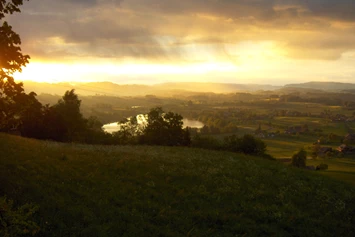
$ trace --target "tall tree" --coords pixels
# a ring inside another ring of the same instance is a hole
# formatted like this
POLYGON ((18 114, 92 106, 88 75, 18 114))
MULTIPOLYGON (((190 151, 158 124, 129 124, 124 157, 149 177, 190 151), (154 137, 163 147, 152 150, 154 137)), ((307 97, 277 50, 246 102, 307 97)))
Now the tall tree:
POLYGON ((23 113, 23 107, 20 101, 23 101, 24 94, 23 83, 15 83, 13 76, 14 72, 21 72, 23 67, 27 64, 30 57, 22 54, 20 45, 21 45, 20 35, 13 31, 11 26, 7 22, 3 20, 7 14, 12 14, 15 12, 20 12, 19 7, 23 4, 23 0, 14 0, 10 1, 6 0, 0 0, 0 122, 0 131, 8 130, 12 128, 17 128, 20 123, 19 121, 21 113, 23 113))
POLYGON ((70 142, 77 141, 82 141, 83 137, 82 138, 83 134, 87 127, 87 120, 84 119, 80 111, 81 99, 80 101, 74 89, 65 92, 64 96, 58 102, 54 107, 56 112, 63 124, 65 124, 66 130, 66 136, 65 140, 70 142))

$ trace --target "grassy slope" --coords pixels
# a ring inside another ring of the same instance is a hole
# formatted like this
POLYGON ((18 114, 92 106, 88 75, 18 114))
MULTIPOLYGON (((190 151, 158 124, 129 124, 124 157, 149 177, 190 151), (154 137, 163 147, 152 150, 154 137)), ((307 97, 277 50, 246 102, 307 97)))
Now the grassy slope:
POLYGON ((301 135, 296 137, 294 136, 289 136, 284 135, 280 136, 277 136, 273 138, 266 138, 262 140, 267 144, 267 153, 275 157, 276 158, 289 158, 297 151, 302 148, 306 148, 311 145, 316 140, 315 138, 301 135))
POLYGON ((289 168, 280 163, 226 152, 217 152, 185 148, 143 147, 112 147, 64 144, 34 140, 0 134, 0 195, 6 195, 19 203, 33 202, 41 206, 38 216, 43 236, 236 236, 240 235, 249 236, 271 235, 282 236, 354 236, 355 232, 355 190, 350 186, 310 172, 289 168))
POLYGON ((340 180, 347 182, 351 184, 355 187, 355 161, 354 157, 350 158, 350 157, 346 158, 341 158, 319 159, 313 160, 314 159, 308 160, 307 161, 307 165, 311 165, 316 166, 322 163, 328 164, 328 168, 329 167, 327 171, 320 172, 321 174, 340 180))

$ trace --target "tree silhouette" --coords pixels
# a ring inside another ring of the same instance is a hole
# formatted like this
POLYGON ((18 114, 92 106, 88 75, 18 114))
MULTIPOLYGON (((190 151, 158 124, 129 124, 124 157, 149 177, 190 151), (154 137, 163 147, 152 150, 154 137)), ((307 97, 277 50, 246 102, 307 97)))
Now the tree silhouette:
MULTIPOLYGON (((30 57, 22 54, 20 46, 21 44, 20 36, 12 30, 12 28, 6 21, 2 22, 3 18, 8 14, 11 14, 15 12, 20 12, 19 6, 23 4, 23 0, 14 0, 10 1, 4 0, 0 0, 0 54, 0 122, 0 131, 5 131, 10 130, 13 128, 18 128, 19 124, 21 124, 21 115, 24 109, 22 102, 24 98, 31 98, 25 96, 22 83, 16 83, 12 75, 16 72, 21 72, 21 68, 27 64, 30 57)), ((35 97, 35 94, 30 95, 35 97)))
MULTIPOLYGON (((87 121, 83 117, 80 111, 81 99, 80 101, 74 89, 65 92, 64 96, 58 102, 54 107, 55 110, 58 117, 60 118, 56 118, 63 121, 60 123, 64 123, 66 128, 66 136, 65 140, 70 142, 75 141, 80 141, 84 138, 82 137, 87 126, 87 121)), ((52 125, 55 126, 55 124, 52 125)))
POLYGON ((305 168, 306 166, 307 152, 302 148, 297 152, 294 154, 293 154, 292 158, 291 165, 300 168, 305 168))
POLYGON ((150 110, 148 114, 147 125, 145 128, 141 137, 141 143, 154 145, 177 146, 190 145, 190 134, 188 129, 182 129, 183 125, 182 116, 176 113, 171 112, 165 113, 161 107, 157 107, 150 110))

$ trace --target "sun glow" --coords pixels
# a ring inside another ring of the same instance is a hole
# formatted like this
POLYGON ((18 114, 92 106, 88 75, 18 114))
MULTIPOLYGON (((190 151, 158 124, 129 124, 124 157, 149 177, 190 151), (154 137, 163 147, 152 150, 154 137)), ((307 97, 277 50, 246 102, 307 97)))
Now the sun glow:
POLYGON ((32 81, 53 83, 64 82, 70 82, 75 81, 80 82, 108 80, 104 78, 112 78, 122 76, 152 76, 181 75, 200 75, 218 72, 237 72, 238 68, 233 63, 223 62, 210 62, 184 65, 184 64, 171 65, 161 64, 109 64, 111 63, 103 64, 66 64, 44 63, 37 62, 33 63, 30 63, 27 67, 23 68, 23 72, 14 74, 15 79, 19 81, 24 81, 28 80, 32 81))

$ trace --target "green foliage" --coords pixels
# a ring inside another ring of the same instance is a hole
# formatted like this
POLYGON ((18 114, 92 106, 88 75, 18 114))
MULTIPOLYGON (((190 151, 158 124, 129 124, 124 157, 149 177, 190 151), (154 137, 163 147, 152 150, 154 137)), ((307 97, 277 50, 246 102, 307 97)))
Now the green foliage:
POLYGON ((187 146, 191 143, 188 129, 182 129, 183 125, 182 116, 176 113, 171 112, 165 113, 161 107, 157 107, 152 109, 151 109, 147 116, 147 123, 140 138, 140 143, 145 144, 153 145, 174 146, 187 146))
POLYGON ((316 170, 328 170, 328 165, 323 163, 322 163, 316 167, 316 170))
POLYGON ((33 215, 37 212, 38 208, 37 206, 30 204, 26 204, 17 208, 13 208, 13 201, 9 200, 5 197, 0 197, 0 235, 4 237, 30 236, 34 236, 38 233, 40 229, 37 223, 33 219, 33 215))
POLYGON ((11 74, 12 76, 15 72, 23 70, 21 68, 27 64, 29 59, 29 55, 22 55, 20 45, 21 43, 20 36, 12 30, 12 27, 5 21, 0 28, 0 52, 2 56, 0 59, 0 73, 1 79, 6 79, 11 78, 11 74))
POLYGON ((307 152, 303 149, 300 150, 294 154, 293 155, 291 159, 291 165, 295 167, 301 168, 305 168, 306 166, 307 152))
POLYGON ((266 144, 260 139, 256 138, 250 134, 246 134, 240 138, 235 135, 228 136, 224 137, 223 142, 216 138, 209 136, 197 134, 192 141, 192 147, 208 149, 213 150, 221 150, 242 153, 250 155, 263 156, 269 159, 273 159, 272 156, 265 154, 266 150, 266 144))
POLYGON ((218 150, 222 149, 222 146, 221 141, 211 136, 205 135, 195 134, 197 135, 193 137, 191 146, 196 148, 200 148, 214 150, 218 150))
MULTIPOLYGON (((8 132, 14 130, 20 131, 22 133, 26 136, 34 136, 35 132, 39 127, 40 123, 41 108, 41 104, 37 101, 35 93, 25 94, 22 83, 16 83, 12 77, 15 72, 21 72, 23 67, 25 67, 29 62, 30 56, 22 54, 20 44, 21 46, 21 40, 19 35, 13 31, 11 26, 6 21, 1 22, 0 31, 0 131, 8 132)), ((23 0, 14 0, 10 1, 4 0, 0 0, 0 21, 4 18, 6 14, 11 14, 15 12, 20 12, 19 6, 23 4, 23 0)))
POLYGON ((27 136, 42 139, 47 139, 64 142, 76 142, 92 144, 111 144, 112 142, 111 135, 105 134, 102 128, 102 124, 96 117, 89 117, 89 119, 84 118, 80 111, 81 101, 73 89, 65 92, 64 96, 58 102, 58 103, 50 107, 47 106, 42 108, 42 114, 37 116, 37 121, 42 121, 36 130, 36 134, 31 134, 27 136))
POLYGON ((70 142, 75 141, 82 141, 83 139, 82 135, 86 127, 86 122, 81 114, 80 109, 81 102, 78 97, 74 90, 69 90, 71 91, 66 91, 64 95, 53 108, 55 109, 60 118, 64 122, 66 129, 65 140, 70 142))
POLYGON ((318 153, 319 153, 321 147, 319 143, 317 143, 313 145, 312 148, 311 156, 314 160, 315 159, 318 157, 318 153))
POLYGON ((118 143, 118 144, 125 145, 131 144, 131 145, 139 143, 138 142, 139 136, 141 136, 143 131, 142 130, 142 126, 139 124, 136 116, 133 116, 120 122, 119 124, 120 126, 120 130, 112 134, 114 141, 118 143))
POLYGON ((0 19, 4 18, 5 16, 5 14, 13 14, 15 12, 20 12, 19 5, 20 7, 23 3, 23 0, 10 0, 12 1, 6 0, 0 0, 0 19))
POLYGON ((240 138, 234 135, 225 137, 224 140, 224 149, 229 151, 245 153, 245 154, 254 155, 261 155, 265 154, 266 150, 266 144, 260 139, 256 138, 252 135, 248 134, 246 134, 240 138))

